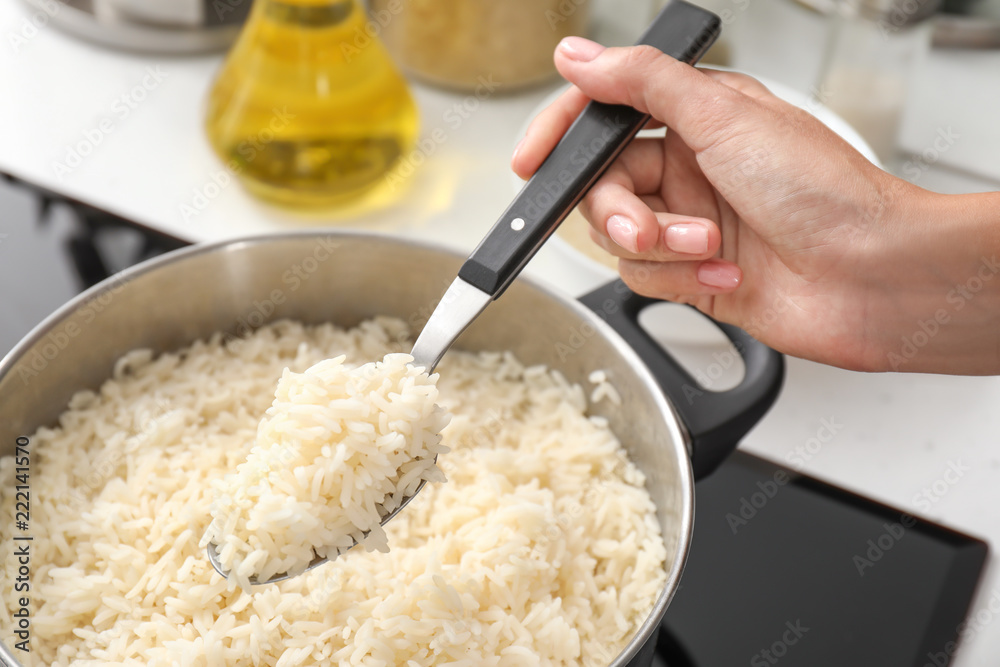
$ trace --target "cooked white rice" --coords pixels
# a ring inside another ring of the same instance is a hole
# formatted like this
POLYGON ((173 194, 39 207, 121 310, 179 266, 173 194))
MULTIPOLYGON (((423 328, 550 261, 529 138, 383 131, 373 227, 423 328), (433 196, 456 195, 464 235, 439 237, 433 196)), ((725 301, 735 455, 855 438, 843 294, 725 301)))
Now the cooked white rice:
POLYGON ((333 558, 361 542, 369 550, 388 551, 387 538, 379 522, 407 497, 412 495, 421 481, 445 481, 434 459, 446 450, 439 435, 449 418, 435 403, 438 396, 437 377, 411 365, 412 355, 395 353, 356 368, 346 365, 344 355, 319 362, 299 374, 286 368, 275 390, 275 399, 259 425, 254 446, 237 471, 215 482, 211 523, 200 545, 215 544, 220 562, 232 581, 249 590, 251 577, 266 581, 278 573, 299 574, 318 556, 333 558))
MULTIPOLYGON (((32 653, 20 656, 38 664, 275 665, 452 666, 599 665, 610 663, 646 617, 665 580, 665 548, 644 481, 602 419, 586 417, 586 393, 556 372, 524 367, 508 353, 450 354, 440 366, 439 403, 455 416, 442 435, 451 452, 439 460, 449 482, 428 486, 387 527, 389 553, 350 551, 327 565, 278 584, 233 591, 212 568, 198 542, 208 526, 213 483, 245 460, 284 366, 298 373, 320 360, 342 354, 354 365, 409 349, 403 322, 378 318, 349 331, 281 322, 260 329, 245 341, 222 342, 221 335, 174 354, 133 353, 122 360, 100 391, 77 393, 55 429, 42 428, 32 438, 32 653)), ((0 524, 4 579, 12 582, 17 568, 9 520, 0 524)), ((11 628, 17 597, 7 591, 0 605, 0 628, 11 628)), ((13 484, 0 485, 4 516, 13 516, 13 484)), ((0 459, 2 480, 13 479, 13 458, 0 459)))

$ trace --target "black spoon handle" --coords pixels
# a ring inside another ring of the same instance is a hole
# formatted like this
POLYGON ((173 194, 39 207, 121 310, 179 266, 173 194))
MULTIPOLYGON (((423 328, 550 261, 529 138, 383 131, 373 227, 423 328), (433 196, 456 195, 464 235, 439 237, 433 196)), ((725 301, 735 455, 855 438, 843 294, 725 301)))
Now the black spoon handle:
MULTIPOLYGON (((590 102, 461 268, 459 277, 496 298, 501 294, 596 181, 649 119, 648 115, 627 106, 590 102)), ((652 45, 680 61, 694 64, 712 44, 720 32, 720 20, 716 15, 681 0, 673 0, 656 17, 637 44, 652 45)))

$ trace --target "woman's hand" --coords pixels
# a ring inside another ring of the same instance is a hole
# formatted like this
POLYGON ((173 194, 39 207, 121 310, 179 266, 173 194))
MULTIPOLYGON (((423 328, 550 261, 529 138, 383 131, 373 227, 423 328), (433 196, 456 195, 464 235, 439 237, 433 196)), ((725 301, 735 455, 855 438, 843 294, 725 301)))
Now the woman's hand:
POLYGON ((1000 218, 998 200, 957 202, 963 198, 932 194, 878 169, 808 113, 777 98, 755 79, 737 73, 697 70, 650 47, 606 48, 582 38, 567 38, 556 51, 555 62, 561 74, 575 85, 535 119, 514 155, 512 168, 524 178, 534 172, 589 99, 631 105, 670 127, 665 138, 635 140, 587 195, 580 208, 591 224, 594 241, 620 258, 619 271, 630 288, 645 295, 692 304, 711 317, 738 325, 768 345, 786 353, 851 369, 981 373, 1000 372, 1000 279, 979 299, 960 307, 948 302, 949 290, 973 277, 1000 244, 988 217, 1000 218), (928 320, 944 309, 950 317, 919 347, 911 340, 928 320), (987 336, 977 327, 992 326, 987 336))

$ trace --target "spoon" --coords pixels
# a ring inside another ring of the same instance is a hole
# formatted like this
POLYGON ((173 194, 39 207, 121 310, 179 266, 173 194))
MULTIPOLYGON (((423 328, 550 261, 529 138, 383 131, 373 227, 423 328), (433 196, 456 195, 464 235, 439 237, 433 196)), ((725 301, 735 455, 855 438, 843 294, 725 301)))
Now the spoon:
MULTIPOLYGON (((648 120, 650 116, 627 106, 606 104, 591 101, 466 261, 434 310, 413 346, 414 365, 424 367, 430 374, 450 346, 493 300, 497 299, 648 120)), ((637 43, 656 47, 678 60, 693 65, 710 47, 720 32, 720 20, 714 14, 681 0, 673 0, 660 12, 637 43)), ((422 479, 415 491, 379 521, 383 526, 404 508, 426 484, 422 479)), ((211 564, 222 576, 228 576, 219 561, 216 545, 209 543, 207 553, 211 564)), ((282 581, 293 576, 283 572, 261 582, 251 577, 251 585, 282 581)), ((328 558, 316 556, 303 571, 308 571, 326 562, 328 558)))

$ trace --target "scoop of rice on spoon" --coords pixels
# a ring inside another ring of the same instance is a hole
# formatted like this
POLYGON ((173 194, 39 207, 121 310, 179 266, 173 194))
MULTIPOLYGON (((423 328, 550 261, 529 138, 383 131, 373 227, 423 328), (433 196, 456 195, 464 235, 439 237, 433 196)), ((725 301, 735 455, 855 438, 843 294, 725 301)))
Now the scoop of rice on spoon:
POLYGON ((429 375, 406 354, 388 354, 383 360, 354 368, 345 366, 343 356, 321 362, 299 374, 286 369, 276 389, 274 402, 260 423, 254 445, 245 462, 215 484, 211 523, 202 540, 214 568, 242 588, 295 576, 341 554, 360 543, 370 550, 388 551, 383 525, 428 481, 445 481, 436 463, 437 455, 446 451, 439 434, 450 418, 438 405, 437 375, 429 375))

